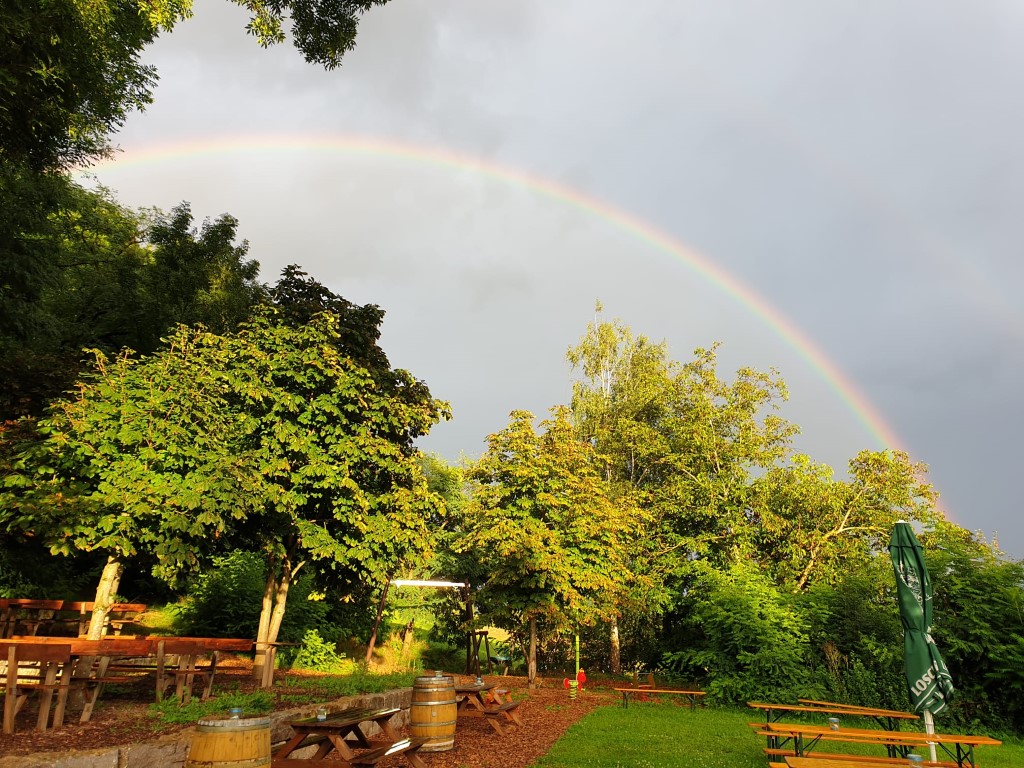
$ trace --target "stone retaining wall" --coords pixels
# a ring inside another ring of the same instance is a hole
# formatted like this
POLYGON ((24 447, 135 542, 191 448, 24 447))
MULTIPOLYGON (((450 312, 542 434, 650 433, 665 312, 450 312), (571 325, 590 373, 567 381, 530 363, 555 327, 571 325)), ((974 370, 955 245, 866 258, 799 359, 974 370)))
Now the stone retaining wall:
MULTIPOLYGON (((148 742, 106 748, 73 752, 38 753, 30 756, 16 756, 0 757, 0 768, 183 768, 191 741, 192 728, 148 742)), ((393 723, 400 726, 408 724, 412 689, 398 689, 383 693, 341 698, 327 704, 333 709, 352 707, 370 707, 374 708, 397 707, 403 710, 394 717, 393 723)), ((286 741, 293 734, 286 721, 302 717, 314 717, 317 703, 297 708, 269 713, 271 724, 271 741, 275 744, 286 741)), ((380 730, 373 724, 368 735, 380 730)), ((294 756, 304 756, 300 749, 294 756)))

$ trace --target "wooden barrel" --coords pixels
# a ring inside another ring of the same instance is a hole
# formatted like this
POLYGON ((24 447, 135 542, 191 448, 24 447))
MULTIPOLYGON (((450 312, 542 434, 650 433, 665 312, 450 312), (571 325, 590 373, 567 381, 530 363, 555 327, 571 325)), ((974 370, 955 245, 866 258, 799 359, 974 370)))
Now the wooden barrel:
POLYGON ((444 751, 453 749, 457 714, 457 707, 453 678, 449 676, 424 676, 415 678, 413 689, 410 716, 410 731, 413 737, 424 737, 428 739, 420 751, 444 751))
POLYGON ((185 768, 271 768, 271 740, 270 719, 266 717, 245 718, 211 718, 199 720, 194 732, 185 768))

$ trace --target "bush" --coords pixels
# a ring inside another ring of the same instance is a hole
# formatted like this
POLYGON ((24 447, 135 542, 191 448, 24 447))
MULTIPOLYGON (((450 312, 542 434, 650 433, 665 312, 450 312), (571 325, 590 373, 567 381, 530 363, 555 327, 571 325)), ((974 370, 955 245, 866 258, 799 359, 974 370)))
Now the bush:
POLYGON ((807 629, 803 620, 789 600, 752 565, 740 563, 724 574, 713 572, 704 577, 705 584, 694 601, 690 618, 690 629, 695 641, 690 648, 664 654, 664 665, 670 671, 683 677, 704 682, 710 699, 722 702, 737 702, 755 699, 788 700, 804 695, 809 679, 807 667, 808 645, 807 629))
MULTIPOLYGON (((201 574, 190 584, 186 598, 179 610, 183 633, 211 637, 256 637, 265 581, 265 560, 256 553, 236 551, 224 557, 216 558, 211 568, 201 574)), ((301 641, 307 630, 315 628, 329 638, 337 638, 341 631, 327 619, 330 608, 324 601, 310 599, 314 584, 311 576, 303 574, 290 587, 287 603, 287 608, 278 640, 289 642, 301 641)))
POLYGON ((301 646, 294 659, 293 664, 294 668, 337 674, 348 674, 355 670, 356 664, 352 660, 346 659, 344 654, 339 654, 335 649, 335 644, 325 641, 316 629, 306 630, 301 646))

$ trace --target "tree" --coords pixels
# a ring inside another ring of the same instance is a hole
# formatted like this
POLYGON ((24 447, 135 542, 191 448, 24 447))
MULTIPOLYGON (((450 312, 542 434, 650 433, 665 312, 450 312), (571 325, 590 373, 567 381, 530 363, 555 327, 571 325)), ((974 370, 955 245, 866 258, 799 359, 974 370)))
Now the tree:
MULTIPOLYGON (((753 477, 786 456, 795 427, 771 412, 786 398, 785 385, 776 373, 741 368, 731 383, 717 375, 717 347, 696 350, 692 360, 684 364, 669 359, 666 343, 655 344, 644 336, 636 336, 621 321, 603 322, 599 313, 577 345, 568 351, 568 361, 583 375, 574 385, 572 405, 577 432, 603 457, 602 471, 618 504, 635 507, 633 547, 630 556, 636 577, 619 612, 641 609, 653 618, 680 601, 694 578, 698 560, 726 568, 750 555, 745 539, 747 506, 753 477)), ((612 622, 612 664, 616 665, 617 623, 612 622)))
POLYGON ((2 525, 43 535, 57 554, 79 549, 107 552, 110 566, 98 590, 97 603, 115 590, 123 562, 144 550, 159 557, 158 573, 169 580, 215 553, 239 547, 264 552, 268 560, 268 587, 258 640, 272 642, 283 618, 288 589, 296 572, 308 561, 323 577, 381 579, 404 558, 430 545, 427 520, 438 512, 439 499, 428 490, 411 441, 448 412, 445 404, 430 398, 412 402, 380 390, 370 373, 338 353, 338 319, 326 313, 297 329, 280 323, 271 315, 261 315, 237 334, 217 335, 182 327, 170 338, 167 349, 142 359, 97 355, 96 372, 85 379, 74 397, 57 404, 4 482, 2 525))
POLYGON ((924 479, 928 467, 911 462, 907 454, 897 451, 863 452, 850 462, 850 480, 836 480, 830 467, 814 464, 806 455, 795 456, 788 466, 772 468, 755 481, 749 512, 755 554, 773 575, 779 585, 794 592, 802 591, 815 582, 837 584, 847 572, 865 565, 867 561, 886 551, 888 537, 896 521, 909 520, 932 526, 940 518, 935 506, 937 494, 924 479))
POLYGON ((592 447, 575 436, 567 408, 554 408, 551 419, 542 422, 543 433, 538 434, 532 426, 533 415, 524 411, 513 411, 508 427, 488 438, 488 450, 468 473, 474 489, 466 510, 467 534, 457 547, 465 552, 475 552, 479 561, 487 561, 487 579, 478 599, 488 617, 499 625, 518 630, 528 622, 530 635, 529 676, 532 685, 536 675, 537 623, 541 619, 554 630, 593 622, 610 611, 621 585, 630 579, 620 549, 628 522, 611 501, 600 476, 595 471, 592 447))
POLYGON ((188 203, 183 203, 170 214, 150 210, 144 215, 124 207, 104 188, 90 190, 69 182, 58 187, 49 201, 50 213, 10 234, 12 262, 5 262, 11 287, 0 296, 0 317, 11 321, 0 325, 0 372, 8 383, 0 399, 0 418, 9 419, 26 414, 41 414, 48 401, 69 389, 83 364, 83 348, 90 347, 114 356, 123 348, 151 354, 176 324, 201 325, 218 334, 234 331, 259 302, 266 301, 266 290, 257 280, 259 264, 246 258, 248 243, 235 244, 237 220, 226 214, 196 230, 188 203))

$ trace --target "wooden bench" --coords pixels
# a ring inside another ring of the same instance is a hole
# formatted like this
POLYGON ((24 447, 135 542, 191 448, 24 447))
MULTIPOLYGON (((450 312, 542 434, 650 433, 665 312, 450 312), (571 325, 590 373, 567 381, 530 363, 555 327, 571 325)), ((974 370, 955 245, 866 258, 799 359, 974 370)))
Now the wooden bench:
POLYGON ((483 715, 490 724, 500 735, 504 735, 505 732, 501 720, 511 721, 521 726, 522 724, 514 710, 518 707, 520 702, 516 701, 509 701, 499 704, 490 706, 482 710, 483 715))
POLYGON ((25 703, 29 694, 34 692, 39 694, 40 701, 36 729, 42 731, 47 729, 54 692, 61 691, 65 696, 72 650, 70 645, 64 644, 13 642, 0 642, 0 651, 7 664, 4 689, 3 734, 14 734, 15 719, 25 703))
POLYGON ((628 707, 629 697, 634 694, 639 694, 643 696, 655 694, 664 694, 685 696, 688 699, 691 711, 695 707, 696 703, 707 693, 703 691, 699 691, 668 689, 652 688, 643 687, 637 688, 622 688, 616 687, 614 690, 622 693, 624 708, 628 707))
POLYGON ((389 745, 385 745, 359 754, 348 761, 353 765, 374 765, 382 759, 396 755, 404 754, 406 760, 416 768, 427 768, 416 752, 430 740, 422 736, 404 739, 389 745))
MULTIPOLYGON (((89 601, 48 600, 4 598, 0 600, 0 636, 11 638, 20 635, 36 636, 42 628, 53 635, 56 628, 78 635, 85 635, 96 603, 89 601)), ((147 605, 139 603, 116 603, 111 605, 104 622, 104 635, 111 627, 115 636, 120 635, 125 625, 133 623, 141 613, 145 612, 147 605)))
MULTIPOLYGON (((856 755, 849 753, 828 753, 814 752, 810 757, 823 759, 842 760, 855 760, 859 762, 895 766, 907 766, 907 759, 902 757, 892 757, 856 755)), ((956 761, 934 761, 925 760, 920 764, 926 768, 958 768, 956 761)), ((764 748, 764 753, 769 757, 790 757, 795 756, 794 750, 764 748)))

